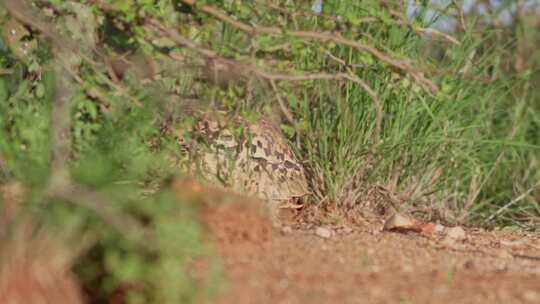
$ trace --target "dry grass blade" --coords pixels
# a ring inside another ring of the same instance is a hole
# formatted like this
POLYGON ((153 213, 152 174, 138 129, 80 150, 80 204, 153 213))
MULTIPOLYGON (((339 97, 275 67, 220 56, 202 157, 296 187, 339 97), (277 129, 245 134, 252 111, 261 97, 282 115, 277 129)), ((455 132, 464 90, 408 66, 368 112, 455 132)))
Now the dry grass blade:
POLYGON ((502 207, 500 208, 494 213, 485 220, 484 223, 488 223, 499 216, 506 210, 514 205, 523 199, 533 191, 537 188, 540 187, 540 179, 538 182, 526 191, 506 204, 502 207))

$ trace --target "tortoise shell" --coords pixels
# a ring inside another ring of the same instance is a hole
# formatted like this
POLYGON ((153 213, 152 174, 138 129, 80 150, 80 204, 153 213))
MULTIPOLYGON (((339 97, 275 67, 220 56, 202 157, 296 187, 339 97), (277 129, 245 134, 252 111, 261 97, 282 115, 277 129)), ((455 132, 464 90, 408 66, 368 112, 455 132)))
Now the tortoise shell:
POLYGON ((286 139, 277 127, 265 119, 261 119, 254 123, 239 119, 235 119, 226 123, 219 117, 211 117, 207 115, 202 115, 191 130, 196 144, 188 146, 184 141, 182 146, 189 154, 186 167, 189 171, 197 173, 208 182, 230 188, 235 191, 252 195, 262 199, 272 204, 289 203, 309 193, 307 179, 302 165, 296 157, 286 139))

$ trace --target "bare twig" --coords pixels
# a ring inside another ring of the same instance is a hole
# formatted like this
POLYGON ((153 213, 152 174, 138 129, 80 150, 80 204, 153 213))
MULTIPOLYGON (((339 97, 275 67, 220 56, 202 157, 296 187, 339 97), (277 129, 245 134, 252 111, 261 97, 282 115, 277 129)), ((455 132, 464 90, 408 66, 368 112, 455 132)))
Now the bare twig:
POLYGON ((57 180, 70 181, 68 164, 70 160, 71 138, 71 115, 70 111, 71 107, 70 102, 72 94, 71 90, 69 88, 69 78, 67 73, 63 73, 64 69, 57 65, 56 72, 57 83, 56 96, 53 105, 51 128, 53 156, 52 167, 52 175, 51 179, 53 183, 61 182, 57 180))
POLYGON ((458 12, 459 18, 459 23, 462 31, 464 31, 466 30, 466 26, 465 15, 462 6, 460 5, 458 0, 452 0, 452 2, 458 12))
POLYGON ((296 122, 292 114, 286 105, 282 98, 278 88, 274 80, 270 80, 270 82, 271 86, 275 93, 280 107, 287 120, 296 128, 296 122))
POLYGON ((0 75, 8 75, 13 73, 13 70, 11 69, 0 68, 0 75))
POLYGON ((346 67, 359 68, 367 68, 370 66, 366 64, 356 64, 348 63, 344 60, 334 55, 327 49, 324 50, 324 51, 327 56, 338 63, 343 67, 348 68, 346 67))
POLYGON ((283 99, 274 80, 270 80, 270 83, 275 95, 281 110, 288 122, 292 125, 295 130, 296 146, 300 148, 300 138, 299 134, 300 130, 297 123, 289 109, 283 99))
POLYGON ((432 28, 426 28, 416 27, 414 30, 422 34, 429 34, 439 36, 456 45, 460 45, 460 42, 455 38, 448 34, 442 32, 436 29, 432 28))
POLYGON ((517 197, 512 200, 508 203, 499 209, 483 222, 487 223, 491 221, 500 215, 509 208, 514 205, 518 202, 520 201, 528 195, 534 190, 539 187, 540 187, 540 179, 536 184, 531 187, 526 191, 517 197))
POLYGON ((406 26, 419 35, 424 34, 430 34, 434 36, 438 36, 456 45, 460 45, 460 43, 457 39, 450 35, 442 32, 433 28, 426 28, 411 24, 405 15, 399 12, 394 10, 390 10, 391 15, 399 19, 393 23, 399 26, 406 26))
POLYGON ((476 54, 476 50, 474 48, 469 54, 467 58, 467 62, 465 64, 459 71, 460 74, 467 74, 470 70, 473 65, 474 58, 476 54))

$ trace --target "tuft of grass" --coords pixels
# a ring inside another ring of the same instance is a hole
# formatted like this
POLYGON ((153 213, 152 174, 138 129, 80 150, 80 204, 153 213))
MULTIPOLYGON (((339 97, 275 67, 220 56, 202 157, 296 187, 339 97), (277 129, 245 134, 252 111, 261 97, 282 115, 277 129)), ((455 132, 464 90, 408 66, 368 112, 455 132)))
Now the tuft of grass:
MULTIPOLYGON (((498 47, 506 43, 520 43, 513 40, 496 43, 492 39, 495 34, 487 27, 478 33, 471 28, 458 36, 460 45, 444 44, 417 35, 409 28, 391 24, 363 26, 367 35, 383 49, 403 57, 414 58, 417 67, 428 67, 435 72, 431 77, 439 87, 439 92, 431 94, 419 88, 409 75, 401 75, 376 62, 356 73, 377 93, 382 110, 380 127, 377 122, 379 106, 368 93, 358 85, 317 81, 297 90, 297 119, 310 125, 303 135, 299 150, 311 172, 316 202, 347 207, 366 206, 370 204, 369 189, 379 189, 386 202, 386 208, 404 209, 429 219, 440 219, 454 223, 479 222, 487 218, 502 206, 534 185, 540 178, 538 163, 540 148, 539 137, 532 131, 537 129, 540 116, 538 96, 533 93, 530 72, 510 74, 502 62, 513 53, 498 47), (438 48, 444 55, 437 55, 438 48), (426 55, 425 49, 432 50, 426 55)), ((521 224, 533 228, 538 221, 538 196, 530 195, 495 219, 500 223, 528 216, 529 222, 521 224)), ((333 63, 331 57, 320 54, 300 57, 293 63, 299 68, 307 62, 315 66, 327 66, 333 63)), ((349 64, 362 62, 362 55, 345 47, 336 46, 330 51, 333 56, 346 59, 349 64)), ((338 15, 346 9, 348 14, 362 15, 362 9, 344 5, 330 8, 327 14, 338 15)), ((428 26, 420 20, 413 20, 422 26, 428 26)))

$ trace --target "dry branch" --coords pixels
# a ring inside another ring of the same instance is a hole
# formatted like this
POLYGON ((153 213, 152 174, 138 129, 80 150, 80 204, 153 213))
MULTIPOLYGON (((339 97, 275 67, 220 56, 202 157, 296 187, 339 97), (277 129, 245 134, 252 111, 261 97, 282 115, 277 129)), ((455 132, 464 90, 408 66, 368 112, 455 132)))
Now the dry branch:
MULTIPOLYGON (((254 65, 240 62, 235 60, 223 58, 218 53, 203 46, 189 39, 182 36, 175 31, 164 26, 160 23, 154 20, 146 20, 147 26, 164 34, 180 46, 187 48, 198 53, 207 59, 218 63, 221 65, 236 69, 236 74, 248 76, 249 75, 254 75, 268 81, 286 81, 291 82, 313 80, 324 80, 351 81, 360 84, 365 89, 370 87, 357 77, 346 73, 312 73, 301 75, 275 73, 264 70, 254 65)), ((366 90, 371 97, 377 96, 372 89, 366 90)))
POLYGON ((299 38, 311 39, 324 42, 330 41, 338 44, 356 49, 362 52, 367 52, 379 60, 407 73, 409 73, 423 88, 432 93, 436 93, 438 89, 437 85, 432 81, 428 79, 421 74, 416 72, 414 68, 407 62, 393 58, 390 56, 379 51, 375 47, 345 38, 340 33, 328 32, 322 32, 295 30, 287 31, 277 27, 268 27, 252 25, 239 21, 215 8, 208 5, 197 5, 195 0, 183 0, 183 2, 196 8, 214 17, 219 20, 232 26, 248 34, 253 35, 261 34, 289 36, 299 38))
MULTIPOLYGON (((371 97, 377 108, 376 119, 376 130, 373 138, 377 140, 380 133, 383 113, 382 104, 378 97, 377 93, 364 81, 354 74, 350 67, 346 66, 347 73, 342 72, 333 74, 327 73, 314 73, 302 75, 298 75, 275 73, 266 71, 252 64, 242 63, 238 61, 221 57, 218 53, 182 36, 175 31, 166 27, 157 21, 148 19, 147 26, 165 35, 180 46, 187 48, 200 54, 208 61, 212 62, 214 66, 223 66, 228 68, 229 70, 234 69, 234 74, 243 76, 254 75, 269 82, 276 96, 281 110, 288 121, 297 129, 293 116, 285 104, 275 82, 280 81, 285 81, 290 82, 312 80, 324 80, 349 81, 358 84, 371 97)), ((219 79, 219 74, 214 76, 219 79)), ((340 63, 346 64, 340 59, 340 63)))

